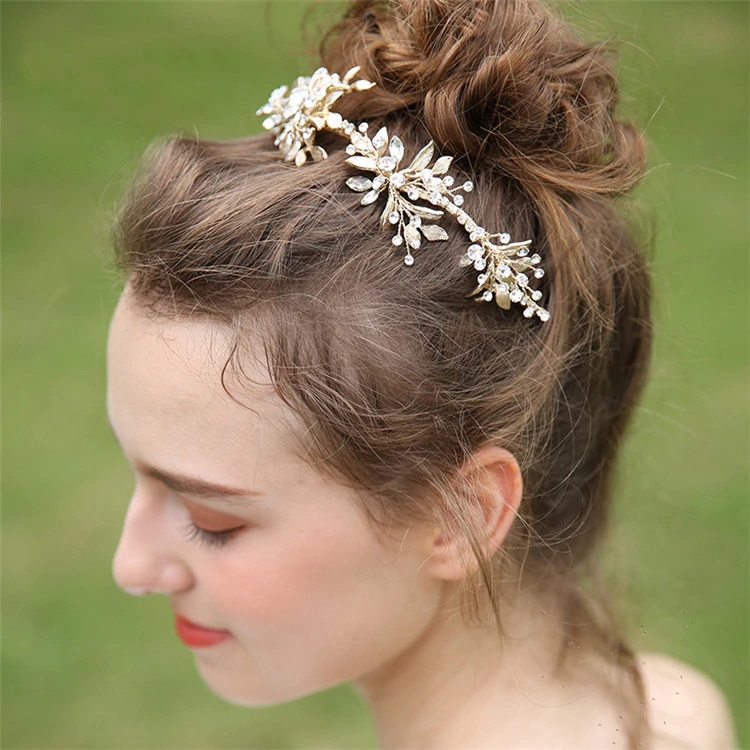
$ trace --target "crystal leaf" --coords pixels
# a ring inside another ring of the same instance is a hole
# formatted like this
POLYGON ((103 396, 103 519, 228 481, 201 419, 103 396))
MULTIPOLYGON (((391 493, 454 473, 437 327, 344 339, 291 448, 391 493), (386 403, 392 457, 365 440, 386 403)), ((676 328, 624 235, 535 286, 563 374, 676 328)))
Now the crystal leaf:
POLYGON ((312 115, 310 118, 311 122, 314 124, 315 128, 319 130, 323 129, 326 125, 326 121, 322 116, 318 115, 312 115))
POLYGON ((395 158, 397 163, 399 163, 403 157, 404 153, 404 148, 403 144, 401 140, 398 136, 393 136, 390 141, 389 150, 390 154, 395 158))
POLYGON ((371 180, 362 176, 356 176, 348 179, 346 183, 351 189, 361 193, 371 189, 373 185, 371 180))
POLYGON ((396 202, 392 196, 389 190, 389 195, 387 203, 384 211, 381 215, 380 220, 380 225, 382 229, 389 225, 388 217, 396 210, 396 202))
POLYGON ((419 248, 421 242, 419 232, 416 228, 411 225, 407 225, 404 229, 404 235, 409 246, 413 248, 419 248))
POLYGON ((357 168, 372 171, 377 171, 377 167, 375 161, 369 157, 359 156, 354 156, 347 159, 345 162, 357 168))
POLYGON ((433 174, 444 174, 448 169, 452 161, 452 156, 441 156, 435 163, 432 168, 433 174))
POLYGON ((417 205, 415 205, 410 208, 410 212, 424 219, 438 219, 443 216, 443 212, 440 210, 417 205))
POLYGON ((396 161, 393 157, 389 156, 382 156, 379 161, 380 167, 385 170, 389 172, 393 171, 397 165, 396 161))
POLYGON ((348 84, 352 79, 360 70, 360 66, 355 66, 350 69, 347 72, 344 76, 342 80, 343 83, 348 84))
POLYGON ((296 166, 301 166, 306 163, 307 157, 307 153, 303 150, 299 150, 296 155, 294 159, 296 166))
POLYGON ((372 190, 364 195, 360 202, 362 206, 363 205, 368 205, 376 201, 379 195, 379 191, 372 190))
POLYGON ((386 127, 382 127, 375 135, 372 140, 372 145, 377 149, 379 154, 381 155, 385 153, 385 148, 388 141, 388 136, 386 127))
POLYGON ((328 158, 327 152, 320 146, 315 145, 310 148, 312 157, 314 162, 322 161, 328 158))
POLYGON ((371 88, 377 84, 369 81, 361 80, 352 84, 352 88, 358 91, 362 91, 371 88))
POLYGON ((436 225, 423 225, 421 228, 422 233, 426 239, 430 241, 447 240, 448 236, 447 232, 441 227, 436 225))
POLYGON ((428 165, 432 158, 434 150, 434 144, 431 140, 427 145, 420 150, 409 167, 410 170, 416 171, 420 171, 428 165))

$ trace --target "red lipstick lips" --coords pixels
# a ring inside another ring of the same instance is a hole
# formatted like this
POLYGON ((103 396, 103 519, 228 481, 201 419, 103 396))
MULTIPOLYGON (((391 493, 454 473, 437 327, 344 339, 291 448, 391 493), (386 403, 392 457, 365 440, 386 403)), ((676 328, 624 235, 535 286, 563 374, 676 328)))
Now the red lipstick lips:
POLYGON ((185 644, 190 647, 207 647, 212 646, 232 637, 230 631, 211 629, 202 627, 192 622, 181 616, 177 615, 175 621, 175 628, 178 635, 185 644))

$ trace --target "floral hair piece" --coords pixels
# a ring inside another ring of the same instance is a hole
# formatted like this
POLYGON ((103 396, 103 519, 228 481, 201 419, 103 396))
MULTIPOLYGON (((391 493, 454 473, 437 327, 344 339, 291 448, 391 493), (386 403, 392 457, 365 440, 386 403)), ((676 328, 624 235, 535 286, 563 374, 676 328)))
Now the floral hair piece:
POLYGON ((329 109, 345 93, 368 90, 376 84, 362 79, 353 81, 360 67, 351 68, 342 78, 322 67, 308 77, 299 77, 291 91, 285 86, 275 89, 266 104, 257 111, 257 115, 268 115, 262 126, 275 134, 274 144, 280 149, 285 159, 301 167, 310 158, 317 162, 327 158, 326 150, 315 144, 315 135, 320 130, 331 131, 349 140, 347 163, 360 170, 375 174, 372 178, 361 175, 351 177, 345 182, 350 189, 363 194, 361 205, 373 204, 383 192, 387 192, 387 202, 379 220, 382 228, 392 225, 396 232, 391 241, 395 247, 406 246, 405 265, 410 266, 415 262, 411 251, 419 249, 423 238, 429 241, 448 240, 448 232, 434 222, 448 212, 465 228, 471 242, 459 263, 479 271, 476 288, 468 296, 480 301, 495 301, 500 308, 509 309, 512 303, 521 303, 525 317, 537 316, 543 321, 549 320, 551 314, 538 304, 543 292, 529 288, 529 274, 538 279, 544 275, 538 254, 529 255, 530 240, 512 242, 507 232, 492 234, 477 224, 463 208, 464 196, 459 191, 470 193, 474 186, 470 180, 454 188, 455 179, 447 173, 452 161, 451 156, 441 156, 432 164, 435 143, 431 141, 418 152, 407 166, 401 166, 404 159, 404 145, 397 135, 389 136, 384 126, 370 140, 366 121, 355 125, 329 109), (415 201, 425 202, 436 208, 420 205, 415 201))

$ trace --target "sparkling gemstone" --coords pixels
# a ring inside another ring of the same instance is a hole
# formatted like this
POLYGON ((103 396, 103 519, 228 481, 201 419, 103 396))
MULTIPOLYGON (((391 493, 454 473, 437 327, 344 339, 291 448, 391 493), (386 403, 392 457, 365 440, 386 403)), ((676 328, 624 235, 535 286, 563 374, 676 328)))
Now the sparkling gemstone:
POLYGON ((414 261, 414 257, 410 254, 408 254, 404 257, 404 261, 405 265, 409 266, 413 265, 414 261))
POLYGON ((422 222, 421 217, 417 216, 412 216, 409 223, 413 226, 417 228, 421 226, 422 222))
POLYGON ((465 213, 461 213, 463 214, 458 214, 457 219, 457 220, 461 225, 465 225, 467 223, 468 217, 465 213))
POLYGON ((488 275, 489 274, 484 273, 480 274, 477 278, 477 283, 479 284, 483 284, 487 281, 488 275))
POLYGON ((333 129, 337 129, 341 127, 343 119, 340 113, 330 112, 327 118, 327 125, 333 129))
POLYGON ((387 142, 387 132, 386 128, 381 128, 372 139, 372 145, 377 149, 381 149, 387 142))
POLYGON ((385 184, 386 180, 383 175, 376 175, 372 181, 372 185, 374 189, 378 190, 385 184))
POLYGON ((356 152, 356 148, 353 144, 349 144, 346 148, 346 153, 350 155, 354 155, 356 152))
POLYGON ((396 160, 391 156, 385 156, 380 158, 379 163, 382 169, 387 172, 391 172, 396 166, 396 160))
POLYGON ((509 278, 511 275, 511 270, 509 266, 505 265, 503 265, 500 269, 500 273, 501 277, 505 278, 509 278))
POLYGON ((480 238, 486 235, 486 230, 483 228, 478 226, 475 230, 474 230, 478 237, 480 238))
POLYGON ((544 275, 544 270, 540 268, 538 268, 534 270, 534 274, 535 278, 542 278, 544 275))
POLYGON ((520 302, 523 297, 522 291, 515 289, 510 292, 510 300, 515 303, 520 302))
POLYGON ((393 174, 391 178, 391 183, 394 187, 399 188, 404 185, 406 180, 405 176, 402 173, 398 172, 393 174))
POLYGON ((502 244, 508 244, 511 240, 511 236, 507 233, 502 233, 499 235, 499 239, 502 244))
POLYGON ((498 289, 502 292, 508 292, 509 290, 509 286, 506 282, 502 282, 497 285, 498 289))
POLYGON ((538 290, 537 290, 532 293, 532 299, 536 301, 540 300, 542 296, 542 292, 538 290))
POLYGON ((459 206, 463 204, 464 200, 463 196, 459 195, 455 195, 453 199, 455 204, 459 206))
POLYGON ((477 225, 471 220, 468 220, 465 225, 467 230, 471 232, 475 230, 477 225))
POLYGON ((399 222, 400 216, 398 212, 394 212, 390 213, 388 218, 390 223, 395 224, 399 222))
POLYGON ((482 247, 477 244, 473 244, 468 247, 467 254, 473 260, 475 260, 482 256, 482 247))
POLYGON ((528 247, 521 247, 517 252, 517 253, 519 257, 523 257, 527 256, 529 252, 528 247))
POLYGON ((419 249, 421 242, 419 235, 415 233, 415 235, 409 237, 407 241, 409 246, 415 249, 419 249))
POLYGON ((443 182, 447 187, 451 187, 454 183, 454 178, 450 175, 445 175, 447 176, 443 177, 443 182))
POLYGON ((550 313, 548 311, 544 310, 539 310, 537 313, 538 317, 544 322, 545 322, 549 321, 550 317, 550 313))
POLYGON ((491 301, 493 297, 492 292, 488 290, 482 294, 482 299, 485 301, 491 301))
POLYGON ((542 258, 537 254, 533 254, 535 255, 531 256, 530 261, 531 263, 536 264, 540 262, 542 258))
POLYGON ((433 173, 431 169, 427 168, 426 168, 421 171, 421 175, 424 181, 430 180, 433 176, 433 173))
POLYGON ((346 184, 353 190, 360 192, 364 192, 373 188, 374 184, 371 180, 361 175, 357 175, 347 179, 346 184))
POLYGON ((345 132, 348 134, 354 133, 355 129, 355 128, 353 124, 349 122, 348 121, 344 127, 345 132))
POLYGON ((403 244, 403 238, 399 235, 394 235, 392 239, 392 244, 395 246, 399 246, 403 244))
POLYGON ((359 124, 358 128, 361 133, 366 133, 369 127, 369 123, 363 122, 359 124))
POLYGON ((483 258, 479 258, 475 260, 474 264, 474 268, 479 271, 485 270, 486 266, 486 260, 483 258))
POLYGON ((428 200, 433 203, 438 203, 440 199, 440 197, 439 193, 435 192, 430 192, 428 196, 428 200))
POLYGON ((393 136, 390 141, 389 147, 389 151, 392 156, 399 162, 403 157, 404 151, 403 143, 398 136, 393 136))
POLYGON ((463 184, 463 188, 465 192, 470 192, 473 190, 474 186, 472 182, 471 181, 467 181, 463 184))
POLYGON ((419 198, 419 194, 417 190, 413 189, 411 189, 407 191, 407 193, 408 197, 412 200, 416 200, 419 198))
POLYGON ((262 123, 262 127, 265 129, 269 129, 272 128, 276 124, 275 120, 271 117, 267 117, 262 123))
POLYGON ((533 317, 534 313, 534 309, 530 307, 526 307, 523 312, 524 317, 529 318, 533 317))

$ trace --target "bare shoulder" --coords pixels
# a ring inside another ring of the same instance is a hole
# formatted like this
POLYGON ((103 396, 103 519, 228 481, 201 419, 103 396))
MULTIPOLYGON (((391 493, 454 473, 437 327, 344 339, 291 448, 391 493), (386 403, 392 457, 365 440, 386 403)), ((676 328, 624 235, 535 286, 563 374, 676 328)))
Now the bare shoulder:
POLYGON ((693 748, 703 750, 736 750, 737 746, 730 710, 726 699, 716 684, 706 675, 689 665, 663 654, 653 653, 640 653, 637 657, 643 679, 650 722, 653 732, 651 748, 655 750, 683 750, 693 748))

